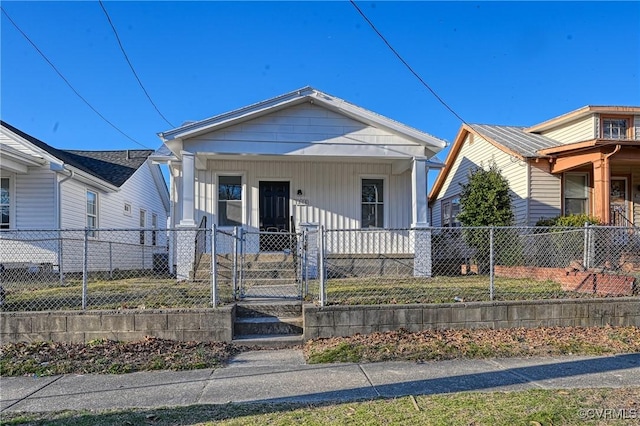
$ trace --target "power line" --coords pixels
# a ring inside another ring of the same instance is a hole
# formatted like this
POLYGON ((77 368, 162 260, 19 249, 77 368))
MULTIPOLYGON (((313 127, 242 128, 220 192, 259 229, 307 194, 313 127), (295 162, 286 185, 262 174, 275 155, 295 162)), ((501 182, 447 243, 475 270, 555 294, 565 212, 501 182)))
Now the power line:
POLYGON ((8 14, 4 8, 0 7, 0 8, 7 18, 12 24, 43 58, 54 70, 59 76, 78 97, 93 111, 108 124, 128 139, 146 149, 150 149, 150 148, 142 144, 124 132, 105 117, 88 102, 71 84, 37 46, 20 28, 12 19, 8 14))
POLYGON ((468 123, 448 105, 420 76, 402 57, 392 46, 386 39, 358 6, 354 0, 350 0, 350 2, 353 6, 370 26, 374 31, 394 54, 419 81, 432 93, 435 98, 463 123, 466 124, 468 123))
POLYGON ((151 98, 149 94, 142 83, 135 70, 125 51, 115 27, 104 5, 102 0, 99 0, 100 5, 112 29, 117 41, 121 51, 133 74, 141 88, 144 93, 151 104, 164 121, 172 127, 176 127, 172 123, 168 121, 166 117, 162 114, 156 105, 151 98))

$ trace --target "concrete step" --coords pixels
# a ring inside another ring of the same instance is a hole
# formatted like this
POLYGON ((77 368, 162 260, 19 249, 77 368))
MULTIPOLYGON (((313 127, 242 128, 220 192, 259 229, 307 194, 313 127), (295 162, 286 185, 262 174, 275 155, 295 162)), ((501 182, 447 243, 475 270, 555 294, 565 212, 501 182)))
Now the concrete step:
POLYGON ((274 317, 302 317, 302 302, 278 301, 269 300, 271 301, 255 302, 241 302, 236 304, 236 318, 274 317))
POLYGON ((281 335, 247 335, 234 337, 232 342, 236 344, 251 347, 274 348, 288 348, 297 346, 301 346, 304 342, 303 335, 281 335))
POLYGON ((303 321, 302 317, 278 317, 264 316, 262 317, 246 317, 236 318, 234 325, 234 336, 261 335, 301 335, 303 332, 303 321))

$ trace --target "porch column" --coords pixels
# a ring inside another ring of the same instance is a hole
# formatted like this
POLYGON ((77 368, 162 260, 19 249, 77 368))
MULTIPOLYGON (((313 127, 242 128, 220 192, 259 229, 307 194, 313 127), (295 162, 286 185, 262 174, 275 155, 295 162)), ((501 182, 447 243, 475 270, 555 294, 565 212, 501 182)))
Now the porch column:
POLYGON ((427 159, 414 157, 412 167, 412 224, 414 227, 419 226, 428 226, 427 186, 427 159))
POLYGON ((414 157, 412 167, 412 224, 414 260, 414 276, 419 277, 431 277, 432 273, 431 238, 431 232, 428 221, 427 188, 427 159, 414 157))
POLYGON ((193 153, 185 151, 181 151, 182 159, 182 216, 180 222, 180 226, 195 226, 196 224, 194 218, 195 202, 195 156, 193 153))
POLYGON ((182 207, 182 216, 176 230, 177 234, 176 239, 176 276, 179 281, 191 279, 195 257, 195 250, 196 224, 194 219, 195 215, 195 156, 192 152, 181 151, 182 157, 182 174, 181 185, 182 207))

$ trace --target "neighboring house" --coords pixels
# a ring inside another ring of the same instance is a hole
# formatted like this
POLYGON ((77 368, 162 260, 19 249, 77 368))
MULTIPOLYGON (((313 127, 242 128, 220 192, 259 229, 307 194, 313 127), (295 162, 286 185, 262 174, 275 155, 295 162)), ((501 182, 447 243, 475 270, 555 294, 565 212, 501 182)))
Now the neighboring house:
POLYGON ((470 172, 477 167, 487 168, 494 162, 509 182, 516 224, 533 227, 537 221, 562 215, 585 213, 599 218, 603 223, 619 225, 640 225, 640 107, 608 106, 587 106, 528 128, 496 125, 462 125, 445 162, 445 166, 439 174, 429 195, 429 204, 431 208, 431 222, 433 226, 457 226, 456 216, 460 209, 459 200, 462 184, 466 183, 470 172))
MULTIPOLYGON (((302 224, 314 224, 330 229, 397 229, 427 226, 427 172, 429 167, 441 167, 441 163, 433 163, 428 160, 445 147, 445 141, 310 87, 301 89, 236 110, 182 126, 159 134, 165 145, 152 157, 157 161, 167 162, 170 170, 170 190, 172 202, 171 224, 183 228, 195 228, 205 216, 222 230, 238 226, 249 232, 299 230, 302 224)), ((187 265, 193 261, 193 250, 186 250, 183 257, 178 253, 178 277, 186 276, 187 265)), ((268 251, 276 249, 265 239, 251 243, 255 250, 268 251)))
POLYGON ((169 206, 169 195, 159 165, 153 164, 149 158, 153 150, 89 151, 59 150, 4 122, 0 122, 0 185, 1 189, 0 250, 0 263, 6 268, 23 267, 26 261, 36 265, 44 265, 63 272, 77 272, 82 270, 82 248, 84 232, 77 231, 87 229, 91 252, 90 260, 92 269, 107 269, 110 260, 110 268, 137 269, 149 267, 152 262, 150 254, 166 245, 166 234, 160 231, 132 232, 131 229, 148 228, 166 229, 169 206), (99 231, 114 228, 131 230, 127 232, 99 231))

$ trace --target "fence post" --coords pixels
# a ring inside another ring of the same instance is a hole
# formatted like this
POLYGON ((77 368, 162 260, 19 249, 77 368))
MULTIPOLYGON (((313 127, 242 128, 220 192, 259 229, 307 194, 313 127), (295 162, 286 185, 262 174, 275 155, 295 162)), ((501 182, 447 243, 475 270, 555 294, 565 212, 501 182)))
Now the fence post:
POLYGON ((489 263, 490 272, 489 270, 490 276, 490 300, 494 300, 494 263, 495 265, 494 258, 494 226, 491 226, 490 229, 490 260, 489 258, 490 264, 489 263))
POLYGON ((218 295, 217 294, 217 260, 216 243, 217 237, 216 226, 214 223, 211 230, 212 234, 211 239, 211 281, 212 285, 211 290, 211 302, 213 307, 216 308, 217 306, 218 295))
POLYGON ((303 300, 309 294, 308 288, 308 266, 307 262, 308 256, 307 257, 308 242, 308 229, 303 228, 302 235, 302 255, 301 276, 303 288, 303 300))
POLYGON ((232 249, 233 253, 232 272, 232 280, 233 292, 234 300, 237 300, 238 296, 238 291, 237 268, 238 243, 237 235, 238 237, 238 227, 236 226, 233 231, 233 236, 232 249))
POLYGON ((87 306, 88 279, 88 255, 89 257, 88 248, 88 242, 89 228, 85 228, 84 232, 83 245, 83 269, 82 300, 82 309, 85 310, 87 306))
POLYGON ((322 225, 319 230, 320 235, 318 240, 319 248, 319 275, 320 279, 319 288, 319 300, 320 306, 326 306, 326 285, 325 262, 325 232, 324 225, 322 225))
POLYGON ((112 252, 112 243, 113 242, 109 241, 109 278, 112 279, 113 279, 113 271, 112 252))
POLYGON ((238 275, 238 286, 240 290, 242 296, 244 293, 244 284, 243 280, 244 278, 243 274, 244 266, 244 254, 245 249, 244 240, 244 228, 238 226, 238 233, 237 233, 239 252, 239 265, 236 271, 238 275))
POLYGON ((59 229, 58 237, 59 235, 59 246, 58 257, 59 281, 61 287, 64 284, 63 265, 63 248, 64 244, 63 237, 63 231, 59 229))
POLYGON ((584 238, 583 259, 583 266, 585 270, 589 268, 589 223, 585 221, 584 228, 584 238))

